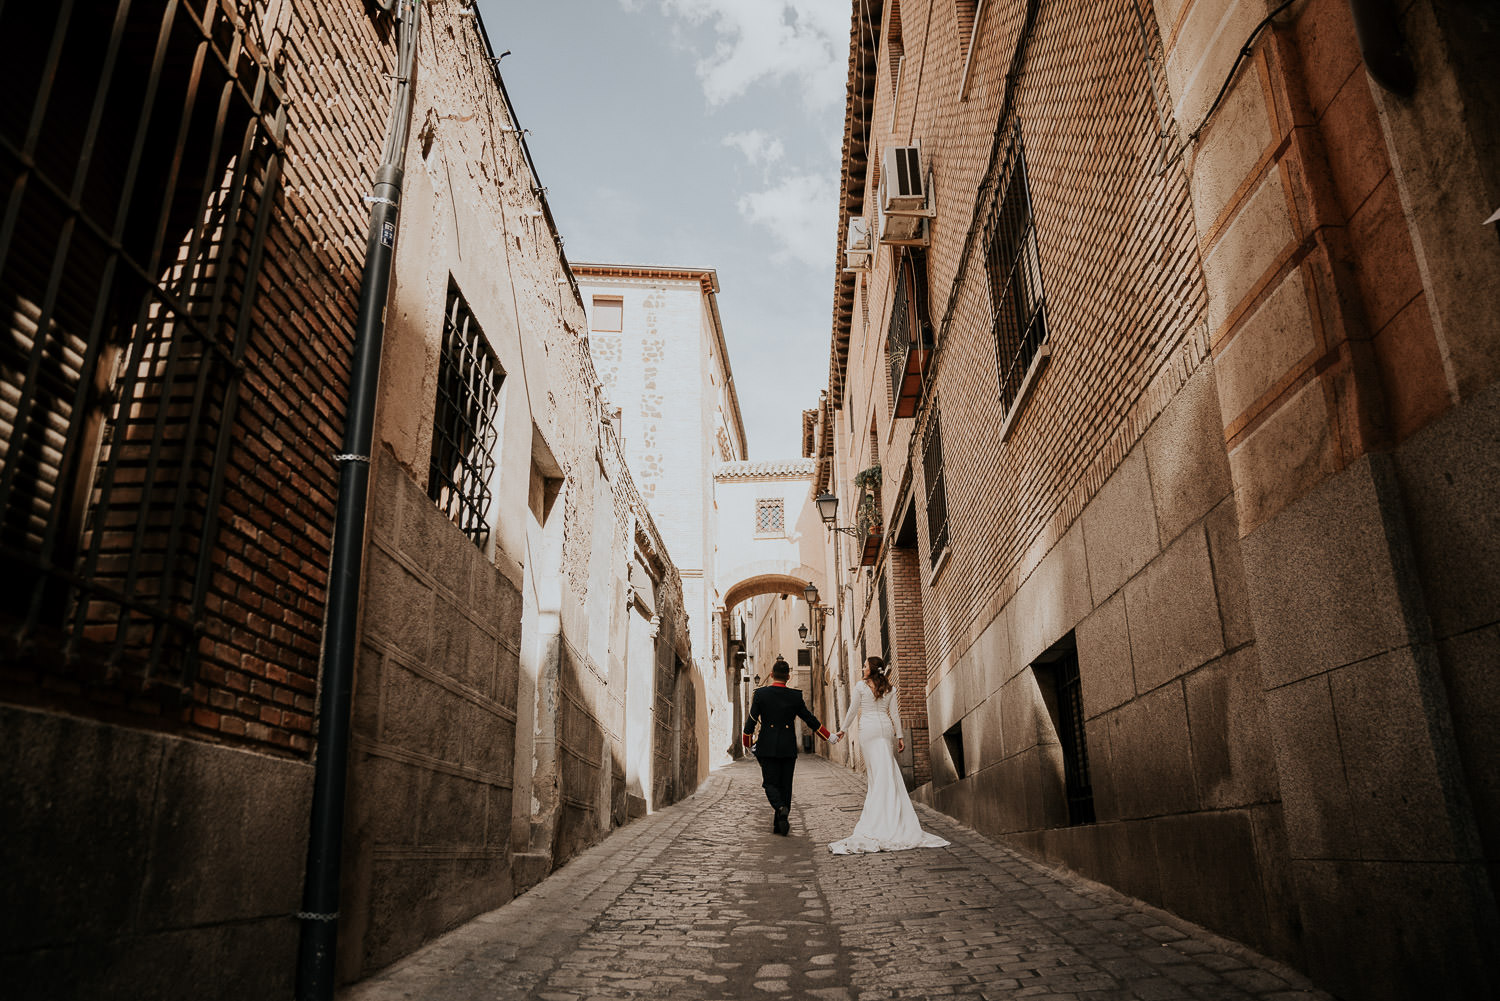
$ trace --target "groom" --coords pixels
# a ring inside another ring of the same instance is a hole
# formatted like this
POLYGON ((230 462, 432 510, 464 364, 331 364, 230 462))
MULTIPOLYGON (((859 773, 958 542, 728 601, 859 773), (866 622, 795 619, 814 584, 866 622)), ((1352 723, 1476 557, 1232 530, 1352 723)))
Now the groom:
POLYGON ((798 752, 793 720, 799 718, 823 738, 832 742, 830 733, 806 706, 801 691, 787 687, 791 666, 779 655, 771 669, 772 684, 755 690, 742 735, 743 744, 756 755, 763 775, 763 785, 768 800, 774 811, 772 833, 789 835, 789 815, 794 771, 798 752), (753 745, 751 736, 757 723, 761 726, 760 738, 753 745))

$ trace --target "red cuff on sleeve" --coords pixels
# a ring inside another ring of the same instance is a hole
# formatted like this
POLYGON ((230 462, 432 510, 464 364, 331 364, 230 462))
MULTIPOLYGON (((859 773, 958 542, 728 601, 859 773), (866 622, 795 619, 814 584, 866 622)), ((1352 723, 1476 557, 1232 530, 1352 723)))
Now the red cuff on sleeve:
POLYGON ((742 735, 743 746, 750 747, 752 743, 752 735, 747 733, 742 735))
POLYGON ((818 733, 825 740, 830 739, 831 735, 826 726, 820 726, 818 733))

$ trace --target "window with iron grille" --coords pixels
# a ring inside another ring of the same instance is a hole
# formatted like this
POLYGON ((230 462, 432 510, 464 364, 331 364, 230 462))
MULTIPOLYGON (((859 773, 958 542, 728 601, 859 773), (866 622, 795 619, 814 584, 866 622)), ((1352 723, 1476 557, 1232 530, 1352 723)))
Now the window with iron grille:
POLYGON ((483 333, 456 285, 450 281, 444 319, 428 495, 475 544, 483 549, 490 535, 489 512, 492 494, 491 480, 495 467, 499 395, 504 375, 483 333))
POLYGON ((944 478, 944 465, 940 424, 940 415, 938 408, 934 406, 923 440, 923 464, 930 560, 930 565, 935 566, 946 549, 949 537, 944 478))
POLYGON ((895 417, 905 418, 914 416, 922 396, 927 364, 933 344, 931 324, 927 314, 926 291, 926 264, 924 251, 914 248, 902 248, 893 273, 895 289, 886 346, 886 357, 889 379, 889 401, 895 417))
POLYGON ((10 4, 0 18, 0 36, 9 39, 6 72, 12 98, 0 106, 0 190, 7 192, 7 222, 0 230, 0 300, 7 328, 0 342, 0 609, 10 640, 60 652, 58 664, 102 666, 106 676, 180 689, 193 679, 210 579, 226 558, 217 543, 229 456, 248 447, 235 421, 264 245, 280 175, 285 121, 280 84, 247 45, 234 11, 208 0, 121 6, 119 16, 67 15, 68 5, 10 4))
POLYGON ((1024 147, 1019 126, 1013 130, 1006 150, 995 202, 985 230, 986 262, 993 303, 1002 408, 1008 414, 1022 402, 1023 385, 1049 335, 1024 147))
POLYGON ((811 667, 811 650, 806 648, 797 649, 797 667, 811 667))
POLYGON ((779 535, 784 534, 784 500, 779 498, 757 499, 755 511, 755 535, 779 535))
POLYGON ((880 643, 881 647, 880 655, 889 668, 893 668, 896 653, 890 641, 889 608, 885 573, 883 569, 876 581, 880 643))
MULTIPOLYGON (((1033 670, 1040 684, 1051 689, 1049 708, 1062 751, 1065 789, 1070 825, 1094 823, 1095 818, 1085 728, 1078 659, 1076 646, 1071 646, 1058 653, 1055 660, 1033 664, 1033 670)), ((1071 635, 1066 640, 1073 643, 1071 635)))

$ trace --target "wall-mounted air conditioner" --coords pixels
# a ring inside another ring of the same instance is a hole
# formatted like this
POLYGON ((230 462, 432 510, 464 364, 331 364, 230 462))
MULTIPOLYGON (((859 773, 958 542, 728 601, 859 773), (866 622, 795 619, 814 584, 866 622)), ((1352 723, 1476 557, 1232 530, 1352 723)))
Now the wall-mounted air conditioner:
POLYGON ((868 270, 872 267, 873 251, 867 219, 861 216, 855 216, 848 220, 845 248, 846 260, 845 269, 856 271, 868 270))
POLYGON ((879 239, 881 243, 905 245, 924 245, 928 242, 927 223, 935 215, 930 197, 931 179, 922 158, 920 148, 915 146, 887 147, 883 152, 878 195, 879 215, 879 239))

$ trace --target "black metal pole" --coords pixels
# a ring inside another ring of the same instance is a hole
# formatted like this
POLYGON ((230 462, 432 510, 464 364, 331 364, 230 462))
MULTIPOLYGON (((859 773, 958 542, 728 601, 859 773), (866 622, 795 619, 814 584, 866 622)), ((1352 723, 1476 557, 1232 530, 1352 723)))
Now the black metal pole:
POLYGON ((296 979, 296 1001, 332 1001, 334 995, 342 846, 350 720, 370 459, 385 315, 397 228, 404 159, 412 98, 419 7, 415 0, 401 0, 397 8, 399 21, 396 85, 382 158, 369 201, 371 209, 355 334, 346 420, 341 453, 335 456, 341 470, 333 541, 323 655, 323 677, 312 805, 296 979))
POLYGON ((395 238, 402 173, 401 167, 386 165, 377 172, 358 314, 348 409, 339 463, 340 479, 331 564, 315 778, 301 924, 296 991, 297 1001, 328 1001, 333 998, 350 713, 370 456, 387 295, 395 238))

